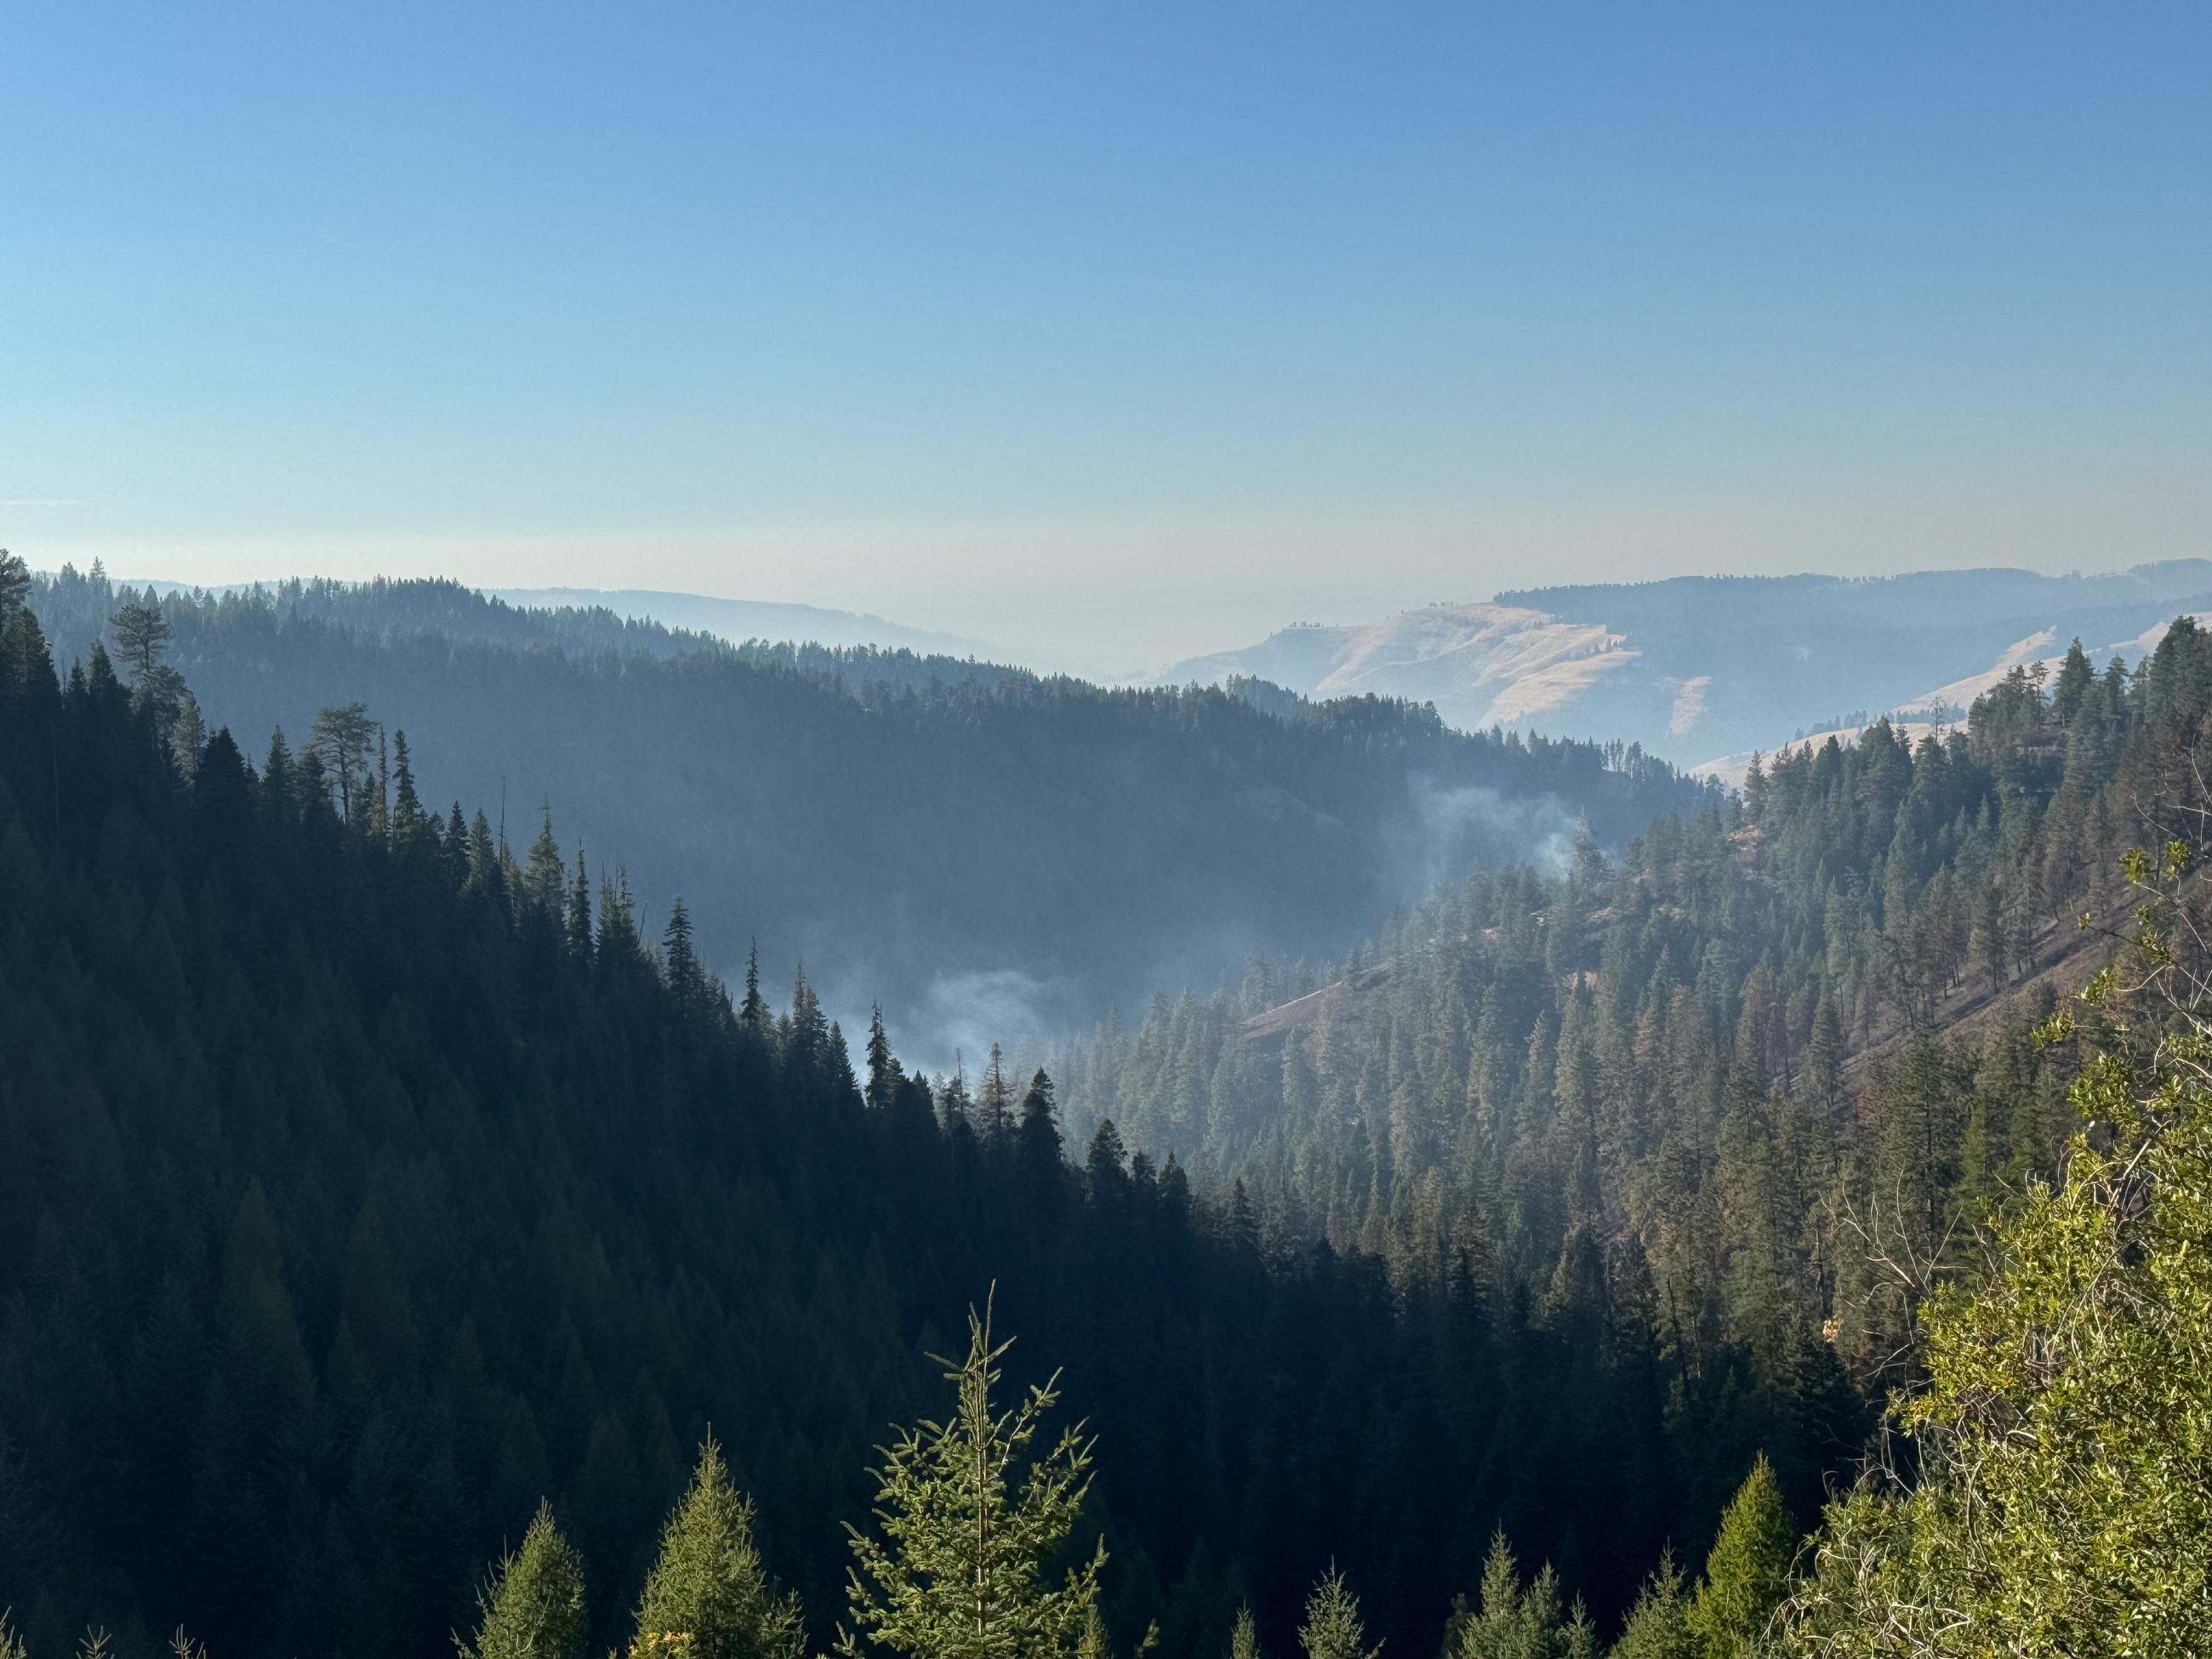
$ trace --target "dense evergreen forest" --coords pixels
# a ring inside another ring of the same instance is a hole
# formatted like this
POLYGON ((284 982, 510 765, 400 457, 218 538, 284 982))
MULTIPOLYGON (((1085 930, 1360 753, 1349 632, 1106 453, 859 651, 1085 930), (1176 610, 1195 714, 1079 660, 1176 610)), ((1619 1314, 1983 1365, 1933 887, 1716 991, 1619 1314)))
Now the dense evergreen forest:
MULTIPOLYGON (((1960 730, 1913 747, 1879 722, 1856 746, 1802 750, 1753 773, 1741 801, 1657 820, 1614 860, 1585 842, 1563 875, 1486 871, 1438 890, 1321 986, 1310 967, 1254 962, 1238 988, 1157 1003, 1133 1031, 1111 1023, 1054 1064, 1074 1135, 1109 1121, 1126 1143, 1181 1158, 1203 1188, 1239 1180, 1274 1241, 1322 1236, 1388 1261, 1396 1285, 1432 1279, 1463 1255, 1534 1285, 1583 1249, 1657 1284, 1668 1353, 1693 1370, 1712 1352, 1752 1353, 1772 1387, 1808 1352, 1836 1355, 1869 1392, 1911 1346, 1917 1290, 1869 1278, 1869 1246, 1939 1273, 1984 1213, 2051 1169, 2072 1126, 2065 1055, 2034 1047, 2025 1028, 2100 965, 2099 935, 2073 926, 2080 912, 2109 915, 2120 880, 2112 850, 2151 834, 2143 804, 2168 798, 2212 678, 2212 640, 2185 620, 2134 676, 2074 651, 2049 686, 2018 671, 1980 699, 1960 730)), ((1818 1471, 1803 1469, 1796 1496, 1817 1492, 1818 1471)))
POLYGON ((484 817, 426 808, 397 730, 380 777, 359 712, 342 707, 250 764, 227 727, 206 732, 167 654, 163 611, 137 605, 59 679, 32 610, 12 605, 0 756, 0 1045, 10 1058, 0 1083, 0 1592, 44 1651, 87 1617, 106 1620, 133 1651, 178 1618, 223 1653, 422 1651, 462 1620, 472 1575, 547 1495, 569 1522, 606 1621, 635 1594, 661 1514, 710 1425, 758 1503, 766 1552, 822 1629, 881 1425, 926 1398, 929 1352, 995 1281, 1000 1313, 1106 1445, 1093 1513, 1115 1552, 1107 1608, 1118 1626, 1158 1618, 1166 1650, 1210 1651, 1244 1596, 1284 1641, 1305 1584, 1332 1559, 1361 1576, 1377 1633, 1426 1647, 1500 1524, 1527 1557, 1568 1562, 1597 1617, 1612 1618, 1669 1536, 1702 1541, 1717 1508, 1695 1447, 1671 1443, 1658 1409, 1650 1310, 1583 1304, 1575 1285, 1536 1306, 1468 1267, 1428 1295, 1397 1296, 1376 1260, 1324 1246, 1271 1262, 1235 1201, 1194 1193, 1181 1168, 1094 1146, 1080 1170, 1064 1160, 1050 1078, 908 1076, 874 1033, 863 1079, 802 977, 776 1013, 750 976, 735 1005, 707 969, 683 908, 648 942, 626 889, 599 885, 548 837, 510 853, 484 817), (1558 1469, 1620 1472, 1567 1496, 1558 1469))
POLYGON ((580 1654, 587 1645, 787 1659, 805 1651, 1371 1656, 1376 1648, 1478 1659, 1798 1653, 2191 1652, 2177 1610, 2207 1605, 2205 1247, 2212 1234, 2191 851, 2150 804, 2185 799, 2212 695, 2212 640, 2184 623, 2133 678, 2071 659, 2054 685, 2002 685, 1948 744, 1832 749, 1762 771, 1741 804, 1656 819, 1613 861, 1586 836, 1562 877, 1478 874, 1406 914, 1316 1000, 1262 965, 1242 995, 1167 1006, 1047 1070, 928 1078, 902 1067, 878 1022, 860 1070, 802 974, 778 1011, 751 970, 733 995, 710 969, 682 904, 646 938, 635 900, 541 836, 518 853, 484 814, 425 805, 405 736, 342 702, 250 761, 173 664, 167 611, 125 596, 106 633, 60 676, 20 575, 0 570, 0 1650, 59 1656, 92 1624, 105 1651, 254 1654, 426 1652, 580 1654), (2129 906, 2164 1012, 2141 1029, 2106 1011, 2137 995, 2053 921, 2129 906), (1820 1513, 1854 1470, 1887 1387, 1905 1391, 1865 1478, 1820 1513), (2007 999, 2044 1013, 2087 977, 2080 1013, 2014 1035, 2007 999), (2109 875, 2100 854, 2125 838, 2170 845, 2109 875), (973 1571, 979 1612, 944 1604, 973 1571), (1030 1444, 1041 1417, 1086 1428, 1030 1444), (971 1328, 984 1304, 1013 1350, 971 1328))
MULTIPOLYGON (((1460 735, 1414 707, 1364 699, 1275 715, 1221 691, 1104 691, 1080 683, 897 653, 721 644, 597 612, 517 611, 450 583, 321 584, 160 601, 179 667, 208 726, 299 740, 317 708, 360 701, 384 730, 410 732, 415 777, 427 801, 479 803, 518 842, 534 834, 549 797, 598 881, 623 867, 660 925, 674 894, 688 897, 710 965, 733 980, 754 938, 769 961, 804 960, 831 1010, 857 1021, 878 1001, 941 1062, 993 1036, 1056 1034, 1165 985, 1211 980, 1250 950, 1332 957, 1450 869, 1516 859, 1584 816, 1610 845, 1700 792, 1666 768, 1587 744, 1460 735)), ((82 655, 125 598, 100 577, 70 574, 35 586, 31 600, 64 660, 82 655)))

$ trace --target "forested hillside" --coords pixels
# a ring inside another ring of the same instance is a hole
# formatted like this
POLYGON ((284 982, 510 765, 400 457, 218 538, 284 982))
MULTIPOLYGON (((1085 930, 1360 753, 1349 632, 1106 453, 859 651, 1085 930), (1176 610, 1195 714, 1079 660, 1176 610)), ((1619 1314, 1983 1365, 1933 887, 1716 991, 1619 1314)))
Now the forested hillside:
POLYGON ((2185 1655, 2206 1611, 2208 1308, 2203 900, 2185 830, 2212 691, 2212 639, 2185 623, 2135 678, 2071 659, 2054 685, 2008 681, 1948 744, 1835 746, 1760 773, 1741 808, 1656 821, 1615 866, 1586 841, 1561 878, 1479 876, 1403 917, 1345 981, 1301 1003, 1186 1003, 1069 1060, 1072 1094, 1149 1138, 1195 1129, 1199 1181, 1102 1121, 1072 1167, 1050 1074, 913 1075, 873 1029, 861 1078, 802 975, 778 1013, 750 973, 735 1000, 706 968, 684 908, 649 942, 626 888, 602 889, 546 835, 518 858, 483 816, 428 811, 397 732, 388 776, 272 741, 258 767, 198 720, 155 608, 131 604, 61 682, 19 579, 0 568, 0 1653, 142 1655, 180 1620, 176 1654, 419 1653, 469 1629, 468 1654, 573 1659, 608 1641, 717 1659, 798 1659, 850 1619, 838 1651, 951 1656, 980 1635, 1078 1659, 1125 1652, 1368 1659, 1377 1640, 1461 1659, 1984 1653, 2185 1655), (2053 915, 2131 906, 2130 953, 2031 1041, 2002 1003, 2045 1010, 2104 954, 2066 947, 2053 915), (932 1406, 933 1352, 981 1302, 1024 1342, 1012 1358, 975 1328, 954 1414, 932 1406), (1812 1525, 1892 1388, 1905 1453, 1885 1453, 1812 1525), (1065 1375, 1011 1419, 988 1405, 1060 1362, 1065 1375), (994 1587, 971 1615, 944 1599, 968 1563, 994 1587), (1054 1451, 1029 1436, 1052 1407, 1087 1420, 1054 1451), (2164 843, 2107 876, 2095 853, 2118 837, 2164 843), (1945 1044, 1968 1006, 1991 1034, 1945 1044))
POLYGON ((511 855, 481 813, 431 811, 394 733, 389 779, 353 776, 274 741, 251 763, 227 727, 203 733, 149 608, 118 613, 122 670, 96 645, 58 681, 33 612, 0 595, 0 1595, 37 1654, 64 1653, 88 1620, 135 1656, 181 1620, 219 1656, 425 1653, 467 1622, 475 1576, 548 1497, 580 1553, 598 1644, 624 1631, 665 1513, 710 1426, 757 1507, 762 1550, 826 1643, 847 1547, 838 1522, 866 1517, 870 1448, 931 1398, 931 1364, 994 1281, 1018 1381, 1063 1364, 1065 1405, 1098 1436, 1098 1480, 1079 1542, 1103 1530, 1108 1624, 1127 1641, 1157 1617, 1164 1653, 1214 1654, 1246 1597, 1271 1648, 1286 1651, 1306 1589, 1333 1560, 1359 1583, 1370 1629, 1401 1650, 1431 1649, 1498 1528, 1610 1621, 1670 1538, 1694 1560, 1759 1445, 1799 1463, 1855 1432, 1858 1402, 1829 1386, 1792 1416, 1723 1391, 1672 1422, 1659 1309, 1583 1261, 1534 1297, 1469 1255, 1425 1286, 1394 1290, 1379 1260, 1323 1246, 1270 1259, 1236 1197, 1195 1194, 1181 1168, 1094 1143, 1079 1170, 1065 1161, 1048 1076, 924 1081, 872 1035, 862 1079, 803 979, 777 1012, 749 979, 733 1005, 707 970, 687 914, 641 939, 633 904, 544 843, 511 855))
MULTIPOLYGON (((2100 966, 2121 888, 2114 848, 2167 836, 2149 803, 2175 799, 2212 690, 2212 638, 2184 619, 2135 676, 2073 653, 2051 684, 2020 672, 1981 698, 1963 729, 1911 748, 1880 725, 1854 748, 1832 744, 1756 772, 1741 802, 1656 821, 1616 861, 1584 844, 1564 876, 1479 872, 1408 911, 1325 988, 1310 971, 1255 962, 1238 989, 1158 1002, 1134 1030, 1112 1023, 1054 1065, 1075 1135, 1110 1119, 1121 1140, 1185 1161, 1202 1189, 1235 1180, 1285 1249, 1317 1235, 1383 1259, 1400 1288, 1432 1282, 1464 1258, 1534 1287, 1588 1261, 1656 1285, 1663 1351, 1690 1376, 1721 1356, 1750 1355, 1760 1388, 1789 1388, 1808 1355, 1838 1358, 1870 1398, 1911 1366, 1923 1293, 1974 1250, 1973 1224, 2052 1169, 2070 1128, 2068 1053, 2033 1045, 2025 1028, 2100 966)), ((1794 1498, 1817 1489, 1817 1474, 1784 1466, 1794 1498)))
MULTIPOLYGON (((1629 750, 1449 732, 1426 709, 1364 698, 1274 714, 1221 691, 1121 691, 900 653, 730 647, 598 612, 521 612, 446 583, 401 583, 162 599, 173 661, 186 676, 206 724, 260 735, 282 726, 298 747, 318 709, 359 702, 378 732, 407 732, 416 784, 431 804, 481 803, 513 843, 529 842, 549 799, 596 880, 622 867, 656 908, 682 892, 713 967, 733 978, 754 937, 769 961, 805 960, 830 1007, 854 1015, 880 1000, 904 1036, 944 1061, 994 1036, 1065 1031, 1163 985, 1212 981, 1248 951, 1334 956, 1449 870, 1524 859, 1585 818, 1608 845, 1626 840, 1656 811, 1698 799, 1698 787, 1629 750)), ((83 653, 124 599, 102 579, 73 574, 35 586, 30 600, 66 657, 83 653)))

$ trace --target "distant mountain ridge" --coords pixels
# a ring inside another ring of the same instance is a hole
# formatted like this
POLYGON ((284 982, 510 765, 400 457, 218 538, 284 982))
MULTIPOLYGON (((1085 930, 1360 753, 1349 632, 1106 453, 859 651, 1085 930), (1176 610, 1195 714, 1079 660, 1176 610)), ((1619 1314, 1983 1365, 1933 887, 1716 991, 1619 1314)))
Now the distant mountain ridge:
MULTIPOLYGON (((1227 693, 1111 690, 961 658, 863 646, 732 644, 593 607, 519 608, 453 581, 295 581, 217 595, 169 595, 170 661, 186 676, 209 726, 304 739, 318 710, 359 699, 390 733, 408 732, 413 778, 426 800, 506 803, 513 841, 526 842, 549 804, 564 857, 583 842, 595 883, 628 874, 646 895, 683 895, 699 935, 727 953, 708 966, 735 983, 750 940, 775 965, 801 961, 833 1012, 861 1022, 879 1001, 973 1056, 1000 1038, 1036 1042, 1170 985, 1212 981, 1253 953, 1332 958, 1401 903, 1458 869, 1547 855, 1587 821, 1601 844, 1625 843, 1662 811, 1693 811, 1711 792, 1664 767, 1632 766, 1592 745, 1467 736, 1422 709, 1371 699, 1273 711, 1227 693)), ((35 581, 28 602, 63 664, 84 658, 128 596, 106 578, 71 572, 35 581)))
POLYGON ((544 588, 488 588, 482 591, 514 606, 533 610, 603 608, 629 620, 647 620, 741 644, 751 640, 818 643, 832 647, 870 646, 908 649, 921 653, 1012 660, 1004 650, 949 633, 909 627, 878 616, 804 604, 731 599, 693 593, 650 590, 550 587, 544 588))
POLYGON ((2069 639, 2134 659, 2174 615, 2212 610, 2212 561, 2191 558, 2142 565, 2113 574, 2051 576, 2009 568, 1918 572, 1886 578, 1686 576, 1649 582, 1509 590, 1486 602, 1431 606, 1365 623, 1287 628, 1255 647, 1177 662, 1159 678, 1170 684, 1255 677, 1316 698, 1370 692, 1433 702, 1447 722, 1468 731, 1498 726, 1631 741, 1680 764, 1709 763, 1843 725, 1845 710, 1872 714, 1972 701, 1954 695, 2014 661, 2062 653, 2069 639))

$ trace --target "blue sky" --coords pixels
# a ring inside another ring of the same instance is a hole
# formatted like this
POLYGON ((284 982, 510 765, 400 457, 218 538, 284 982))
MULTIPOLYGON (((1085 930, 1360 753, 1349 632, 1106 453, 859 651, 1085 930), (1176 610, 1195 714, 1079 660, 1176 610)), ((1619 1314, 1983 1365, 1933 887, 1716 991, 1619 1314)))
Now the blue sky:
POLYGON ((1030 4, 9 8, 0 55, 0 539, 32 560, 210 581, 296 571, 446 573, 483 582, 652 586, 856 607, 971 634, 1140 659, 1241 642, 1287 620, 1352 617, 1529 582, 1707 569, 1879 569, 2003 561, 2059 569, 2212 551, 2212 9, 2202 7, 1030 4))

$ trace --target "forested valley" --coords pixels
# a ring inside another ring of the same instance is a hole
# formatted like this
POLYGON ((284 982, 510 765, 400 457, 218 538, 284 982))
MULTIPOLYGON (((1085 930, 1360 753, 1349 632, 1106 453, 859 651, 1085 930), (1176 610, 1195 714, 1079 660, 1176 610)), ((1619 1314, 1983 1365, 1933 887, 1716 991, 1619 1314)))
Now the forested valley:
MULTIPOLYGON (((1133 1030, 1114 1020, 1052 1062, 1072 1131, 1179 1156, 1204 1188, 1238 1182, 1271 1242, 1322 1236, 1387 1262, 1398 1285, 1434 1279, 1462 1256, 1531 1286, 1605 1271, 1658 1285, 1669 1346, 1686 1364, 1730 1352, 1754 1358, 1764 1387, 1786 1387, 1793 1367, 1835 1357, 1866 1391, 1910 1352, 1917 1297, 1972 1243, 1973 1222, 2052 1170, 2073 1127, 2069 1051, 2035 1045, 2028 1029, 2104 964, 2107 932, 2075 926, 2085 913, 2108 926, 2124 888, 2116 849, 2171 836, 2154 804, 2179 799, 2212 666, 2212 639, 2185 618, 2135 677, 2074 651, 2049 686, 2014 670, 1948 738, 1910 744, 1878 721, 1856 746, 1799 747, 1753 772, 1740 801, 1656 820, 1613 859, 1585 837, 1562 874, 1484 871, 1437 890, 1321 983, 1310 965, 1255 960, 1236 988, 1156 1001, 1133 1030), (1921 1284, 1899 1279, 1875 1261, 1915 1263, 1921 1284)), ((1817 1457, 1792 1486, 1808 1503, 1820 1485, 1817 1457)))
MULTIPOLYGON (((2212 1204, 2190 802, 2212 692, 2212 640, 2184 621, 2136 675, 2071 659, 2053 684, 2008 681, 1946 742, 1793 754, 1728 802, 1593 749, 1451 738, 1395 704, 1271 714, 1220 693, 1127 699, 1020 680, 877 694, 733 654, 498 658, 497 675, 581 675, 600 694, 653 674, 755 676, 812 719, 885 721, 883 745, 829 726, 841 770, 888 812, 915 802, 853 761, 1072 702, 1109 730, 1218 734, 1174 763, 1213 778, 1224 751, 1405 781, 1403 751, 1593 782, 1564 873, 1486 867, 1406 910, 1330 980, 1262 955, 1237 991, 1165 1002, 1036 1067, 910 1070, 877 1024, 851 1050, 804 974, 716 973, 736 952, 671 892, 659 926, 553 832, 504 837, 483 802, 440 811, 416 777, 438 714, 379 732, 351 699, 283 706, 298 744, 209 718, 222 601, 170 608, 124 592, 80 653, 58 665, 28 581, 0 569, 0 1591, 8 1653, 212 1654, 632 1652, 782 1659, 809 1651, 1506 1659, 1796 1653, 2190 1653, 2207 1605, 2212 1204)), ((238 623, 363 673, 361 697, 489 657, 426 635, 357 635, 240 601, 238 623)), ((444 690, 447 720, 485 722, 483 702, 444 690)))
MULTIPOLYGON (((1610 844, 1706 792, 1661 763, 1594 744, 1454 732, 1426 708, 1370 697, 1311 707, 1206 690, 1113 691, 989 665, 892 652, 720 642, 594 611, 519 611, 450 582, 316 583, 161 599, 169 652, 207 728, 301 739, 317 709, 360 702, 380 728, 409 733, 415 777, 436 806, 460 798, 520 842, 535 834, 549 798, 571 852, 580 842, 594 880, 625 870, 657 933, 675 896, 686 896, 710 966, 734 981, 754 939, 768 961, 804 961, 829 1006, 856 1022, 877 1002, 939 1061, 996 1036, 1042 1041, 1164 988, 1212 980, 1250 951, 1330 958, 1450 872, 1516 860, 1584 819, 1610 844)), ((116 609, 153 596, 120 591, 101 574, 40 578, 30 599, 65 663, 105 637, 116 609)))

